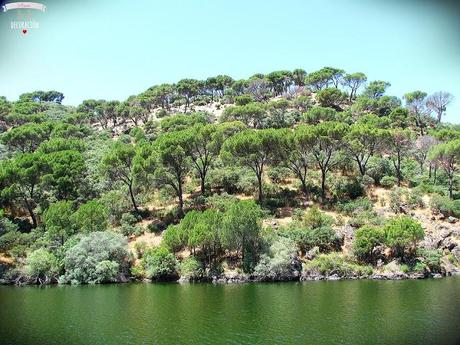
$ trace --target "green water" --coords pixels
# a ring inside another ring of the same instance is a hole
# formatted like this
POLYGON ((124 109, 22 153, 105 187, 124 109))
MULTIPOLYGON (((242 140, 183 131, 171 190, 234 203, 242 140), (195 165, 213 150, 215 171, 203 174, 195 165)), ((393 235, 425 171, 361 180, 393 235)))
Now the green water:
POLYGON ((408 281, 352 281, 230 285, 197 284, 193 285, 165 284, 133 284, 98 286, 62 286, 41 288, 35 287, 18 288, 6 286, 0 287, 0 344, 364 344, 460 344, 460 278, 448 278, 438 280, 408 281))

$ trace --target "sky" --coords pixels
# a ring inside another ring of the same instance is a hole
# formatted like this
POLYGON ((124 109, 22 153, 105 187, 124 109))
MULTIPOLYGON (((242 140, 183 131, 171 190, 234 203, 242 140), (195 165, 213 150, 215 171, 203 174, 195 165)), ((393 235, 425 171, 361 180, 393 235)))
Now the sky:
POLYGON ((256 73, 266 73, 276 70, 302 68, 309 72, 328 66, 341 68, 348 72, 364 72, 370 80, 385 80, 392 84, 387 93, 400 97, 406 92, 421 90, 426 92, 447 91, 455 96, 454 102, 447 108, 446 121, 460 124, 460 8, 454 1, 436 0, 229 0, 110 1, 106 0, 54 1, 36 0, 46 5, 46 12, 11 10, 0 14, 0 94, 15 101, 21 93, 37 90, 58 90, 65 94, 64 104, 77 105, 84 99, 124 100, 131 95, 137 94, 154 85, 166 82, 172 83, 184 78, 202 79, 219 74, 227 74, 236 79, 246 78, 256 73), (25 19, 38 21, 39 27, 22 34, 21 30, 11 29, 11 22, 25 19))

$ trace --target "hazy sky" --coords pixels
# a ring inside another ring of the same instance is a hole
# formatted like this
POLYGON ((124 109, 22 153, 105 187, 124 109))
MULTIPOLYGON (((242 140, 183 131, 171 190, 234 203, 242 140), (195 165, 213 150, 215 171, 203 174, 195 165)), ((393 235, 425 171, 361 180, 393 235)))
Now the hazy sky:
POLYGON ((363 71, 370 80, 386 80, 392 84, 388 94, 400 96, 407 92, 419 89, 429 93, 440 90, 450 91, 457 98, 448 109, 446 120, 460 123, 460 22, 459 7, 446 1, 402 0, 298 0, 259 0, 131 1, 38 1, 48 6, 46 12, 22 13, 23 18, 28 15, 39 23, 39 29, 32 29, 25 35, 10 28, 10 22, 19 18, 16 10, 0 14, 0 94, 13 101, 23 92, 54 89, 65 93, 64 103, 75 105, 88 98, 125 100, 129 95, 138 93, 155 84, 175 81, 187 77, 203 79, 218 74, 227 74, 235 78, 246 78, 257 72, 262 73, 280 69, 304 68, 308 72, 327 66, 340 67, 349 72, 363 71))

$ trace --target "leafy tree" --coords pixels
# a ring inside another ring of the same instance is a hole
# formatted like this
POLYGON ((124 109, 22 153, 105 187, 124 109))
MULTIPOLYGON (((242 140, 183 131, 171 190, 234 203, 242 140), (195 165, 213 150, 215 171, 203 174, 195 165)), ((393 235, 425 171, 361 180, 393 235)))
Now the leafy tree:
POLYGON ((294 84, 295 85, 299 87, 305 85, 305 81, 307 74, 305 70, 299 68, 292 71, 292 80, 294 84))
POLYGON ((0 176, 1 184, 5 188, 0 192, 3 198, 12 202, 16 202, 27 210, 31 218, 34 227, 38 226, 37 219, 34 210, 38 201, 40 192, 39 187, 41 177, 43 173, 43 162, 42 155, 35 153, 18 154, 13 159, 2 162, 0 170, 0 176))
POLYGON ((308 124, 317 124, 321 122, 328 121, 334 121, 337 116, 337 111, 331 108, 319 107, 312 107, 308 112, 304 114, 304 118, 308 124))
POLYGON ((142 267, 144 268, 146 277, 154 281, 173 280, 177 279, 177 270, 178 264, 177 260, 174 255, 168 251, 165 247, 157 247, 152 249, 145 252, 141 262, 142 267))
POLYGON ((346 94, 343 93, 343 92, 336 88, 326 88, 317 92, 316 98, 322 107, 327 107, 335 109, 339 111, 343 110, 342 109, 341 106, 346 99, 346 94))
POLYGON ((430 158, 438 164, 445 172, 448 179, 449 196, 452 200, 453 196, 454 178, 459 168, 460 154, 460 140, 458 139, 453 141, 437 145, 433 149, 430 153, 430 158))
POLYGON ((392 248, 395 254, 400 256, 401 260, 403 260, 407 250, 410 251, 414 250, 418 241, 424 239, 424 231, 420 223, 407 216, 403 216, 401 217, 391 219, 384 227, 384 231, 386 239, 386 243, 392 248))
POLYGON ((427 125, 427 119, 429 116, 429 111, 426 105, 426 99, 427 93, 418 90, 413 92, 404 94, 404 98, 406 101, 406 105, 408 109, 410 114, 414 117, 416 126, 420 128, 420 135, 424 135, 424 129, 427 125))
POLYGON ((413 146, 412 135, 410 130, 393 129, 387 132, 385 143, 386 150, 393 165, 395 169, 398 182, 398 188, 401 184, 402 178, 402 171, 401 166, 403 159, 409 155, 411 150, 413 146))
POLYGON ((197 281, 201 279, 204 275, 204 271, 202 263, 194 256, 189 256, 180 263, 180 268, 179 268, 181 279, 186 279, 189 281, 197 281))
POLYGON ((61 277, 61 281, 74 284, 101 283, 111 282, 123 280, 127 273, 128 265, 128 260, 127 243, 126 238, 116 233, 105 231, 107 232, 94 232, 82 237, 78 243, 66 251, 64 258, 65 275, 61 277))
POLYGON ((43 216, 43 220, 46 231, 48 236, 53 240, 58 241, 61 246, 66 242, 68 238, 72 236, 75 232, 75 228, 72 223, 71 218, 73 213, 73 209, 72 202, 68 201, 58 201, 58 202, 51 204, 45 212, 43 216))
POLYGON ((54 102, 60 104, 64 98, 64 97, 63 93, 57 91, 51 90, 53 91, 33 91, 35 92, 21 94, 18 99, 22 102, 28 102, 26 101, 33 102, 54 102))
POLYGON ((345 140, 347 149, 355 161, 357 162, 360 173, 364 176, 366 173, 366 169, 369 158, 373 156, 381 146, 385 137, 383 131, 379 129, 367 125, 355 124, 351 126, 345 140))
POLYGON ((258 199, 261 204, 263 201, 263 174, 265 166, 279 157, 278 153, 281 146, 281 132, 273 129, 267 129, 263 130, 248 130, 241 132, 226 140, 223 147, 224 155, 230 161, 234 160, 241 165, 246 166, 254 172, 258 181, 258 199))
POLYGON ((189 136, 186 131, 178 131, 176 132, 166 133, 158 138, 154 144, 154 149, 158 156, 159 166, 155 173, 155 178, 160 185, 167 184, 173 188, 179 201, 179 214, 183 214, 183 186, 187 175, 190 170, 191 166, 190 158, 187 151, 189 136))
POLYGON ((205 195, 205 185, 207 174, 217 156, 218 156, 222 142, 219 138, 217 130, 217 126, 213 124, 207 125, 197 125, 188 129, 186 135, 190 136, 187 142, 186 150, 192 161, 194 167, 198 173, 200 178, 200 183, 201 193, 205 195))
POLYGON ((349 102, 356 98, 358 89, 367 81, 367 78, 365 74, 360 72, 356 72, 358 73, 346 74, 343 79, 343 84, 349 88, 350 89, 349 98, 349 102))
POLYGON ((338 164, 342 160, 338 154, 343 146, 343 139, 348 130, 348 126, 343 123, 330 121, 321 123, 315 126, 311 126, 306 129, 304 140, 310 142, 313 156, 321 172, 321 194, 324 202, 326 195, 326 181, 327 173, 338 164))
POLYGON ((266 78, 269 82, 272 89, 275 95, 281 95, 282 93, 287 91, 292 82, 292 73, 289 71, 275 71, 268 74, 267 74, 266 78))
POLYGON ((83 233, 90 233, 98 231, 105 231, 108 227, 108 211, 105 205, 100 202, 96 200, 91 200, 83 204, 79 207, 75 213, 73 213, 70 219, 77 231, 83 233))
POLYGON ((121 181, 128 189, 129 195, 135 212, 139 212, 139 211, 135 196, 136 186, 137 181, 143 173, 143 167, 141 161, 142 160, 141 156, 132 144, 116 141, 110 148, 103 158, 101 167, 103 172, 111 179, 117 181, 121 181))
POLYGON ((384 94, 387 88, 391 86, 391 84, 385 81, 373 81, 369 83, 369 84, 365 89, 363 93, 363 97, 364 96, 371 99, 377 99, 381 98, 384 94))
POLYGON ((45 123, 41 124, 29 123, 12 129, 1 136, 1 140, 3 144, 7 145, 11 150, 16 150, 23 153, 32 152, 36 150, 41 143, 49 138, 50 133, 49 124, 45 123))
POLYGON ((263 121, 266 114, 266 110, 265 106, 261 103, 257 102, 251 102, 247 104, 242 106, 232 106, 225 109, 221 119, 221 121, 240 121, 244 123, 248 126, 255 128, 263 128, 263 121))
POLYGON ((361 260, 367 262, 373 263, 375 260, 374 253, 374 249, 378 246, 385 244, 385 234, 384 229, 380 227, 365 225, 360 228, 356 231, 355 240, 353 244, 353 251, 356 257, 361 260))
POLYGON ((207 119, 203 114, 199 113, 195 113, 190 115, 179 114, 162 119, 160 123, 161 130, 164 132, 171 132, 176 131, 183 130, 198 124, 202 124, 204 125, 208 123, 207 119))
POLYGON ((188 237, 188 246, 192 248, 200 247, 202 255, 208 258, 208 263, 211 264, 211 256, 216 256, 220 247, 218 228, 220 228, 221 220, 221 214, 218 210, 209 209, 196 215, 196 222, 191 225, 188 237))
POLYGON ((257 250, 259 239, 259 235, 261 228, 260 221, 261 211, 257 204, 252 201, 238 201, 240 202, 233 203, 225 213, 222 220, 221 236, 221 240, 224 246, 230 250, 236 250, 240 252, 242 256, 243 265, 243 269, 247 272, 254 268, 257 254, 257 250))
POLYGON ((448 105, 452 102, 454 98, 450 93, 441 91, 433 94, 429 96, 428 97, 426 101, 426 106, 431 110, 435 112, 437 118, 437 122, 440 123, 443 115, 446 110, 447 105, 448 105))
POLYGON ((27 256, 26 263, 24 267, 24 274, 27 280, 36 284, 47 284, 52 282, 56 280, 59 273, 59 268, 58 261, 54 255, 43 248, 39 248, 31 253, 27 256))
POLYGON ((42 177, 42 181, 45 187, 54 195, 57 200, 77 199, 83 189, 84 185, 83 181, 87 171, 85 159, 82 153, 74 150, 65 150, 50 153, 43 156, 44 168, 44 173, 42 177))
POLYGON ((185 108, 184 112, 186 113, 188 108, 189 108, 190 104, 194 97, 196 97, 199 93, 200 89, 202 86, 202 82, 199 81, 194 79, 182 79, 177 83, 176 87, 178 92, 185 100, 185 108))

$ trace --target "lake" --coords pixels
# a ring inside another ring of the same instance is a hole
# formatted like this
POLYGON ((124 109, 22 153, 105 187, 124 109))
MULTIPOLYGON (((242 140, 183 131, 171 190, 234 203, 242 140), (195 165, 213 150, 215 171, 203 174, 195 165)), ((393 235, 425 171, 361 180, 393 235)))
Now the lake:
POLYGON ((10 287, 0 285, 0 344, 232 344, 460 344, 460 277, 453 277, 438 280, 402 281, 327 281, 295 283, 267 283, 232 285, 192 284, 127 284, 96 286, 10 287))

